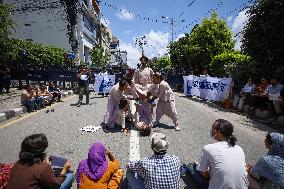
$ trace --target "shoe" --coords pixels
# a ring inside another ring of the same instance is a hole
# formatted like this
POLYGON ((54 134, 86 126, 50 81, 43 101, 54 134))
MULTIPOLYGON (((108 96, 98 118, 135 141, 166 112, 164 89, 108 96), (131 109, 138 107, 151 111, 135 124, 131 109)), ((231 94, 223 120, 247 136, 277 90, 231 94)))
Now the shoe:
POLYGON ((177 123, 175 126, 175 131, 180 131, 181 130, 179 125, 177 123))
POLYGON ((81 102, 80 101, 77 103, 77 107, 80 107, 81 106, 81 102))
POLYGON ((106 125, 102 126, 102 130, 106 133, 109 133, 110 132, 106 126, 104 126, 106 125))
POLYGON ((153 128, 159 125, 161 123, 159 121, 155 121, 153 124, 153 128))

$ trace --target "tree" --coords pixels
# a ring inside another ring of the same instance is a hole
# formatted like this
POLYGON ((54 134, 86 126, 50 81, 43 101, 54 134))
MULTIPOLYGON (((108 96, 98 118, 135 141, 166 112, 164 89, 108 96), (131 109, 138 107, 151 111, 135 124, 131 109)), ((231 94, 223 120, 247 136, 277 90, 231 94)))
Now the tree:
POLYGON ((204 19, 203 22, 195 27, 190 34, 189 39, 188 52, 190 55, 190 60, 192 67, 197 68, 209 67, 209 63, 210 63, 213 57, 224 52, 233 50, 234 46, 234 42, 232 38, 232 33, 224 20, 219 19, 217 13, 213 13, 210 18, 204 19))
POLYGON ((178 41, 175 41, 169 45, 169 51, 171 62, 172 67, 176 67, 191 68, 189 60, 189 57, 190 55, 187 50, 188 50, 189 40, 189 35, 187 34, 186 33, 185 37, 180 38, 178 41))
POLYGON ((170 69, 171 67, 171 61, 169 57, 165 56, 163 57, 159 57, 161 58, 154 57, 154 58, 150 60, 150 64, 153 68, 158 70, 165 69, 170 69))
POLYGON ((249 20, 243 32, 242 50, 251 55, 255 61, 254 67, 255 67, 254 73, 257 78, 265 76, 269 76, 273 75, 277 68, 283 63, 284 57, 284 0, 258 0, 250 8, 247 13, 249 16, 249 20))
POLYGON ((13 20, 10 17, 11 9, 12 11, 12 6, 10 5, 0 3, 0 40, 5 39, 7 39, 10 33, 10 29, 12 29, 14 24, 13 20))
POLYGON ((11 67, 13 67, 17 65, 22 62, 20 55, 19 57, 19 52, 21 49, 25 49, 28 53, 28 55, 26 59, 26 63, 30 65, 36 66, 37 65, 45 66, 56 65, 64 65, 65 63, 64 56, 67 52, 62 48, 57 47, 50 45, 44 45, 30 42, 30 41, 23 40, 17 39, 8 39, 1 43, 0 44, 0 63, 5 63, 9 65, 11 67))
POLYGON ((213 57, 211 62, 210 63, 210 67, 212 71, 212 75, 216 76, 217 77, 226 77, 230 76, 236 80, 238 81, 247 80, 248 78, 253 76, 252 62, 252 58, 249 56, 240 52, 241 51, 227 51, 213 57))
POLYGON ((99 44, 95 44, 93 47, 93 48, 90 52, 92 63, 94 65, 98 67, 104 66, 109 62, 110 58, 110 54, 102 48, 99 44))
POLYGON ((169 46, 169 52, 171 56, 172 65, 175 67, 182 67, 189 71, 195 70, 199 70, 204 67, 209 68, 213 57, 224 52, 232 51, 234 47, 234 42, 232 37, 232 33, 224 20, 219 19, 217 14, 213 13, 210 18, 205 18, 201 23, 194 26, 190 33, 181 38, 177 41, 173 43, 169 46))
POLYGON ((79 44, 77 31, 76 27, 78 20, 79 16, 77 15, 82 12, 81 7, 81 2, 78 0, 60 0, 61 4, 63 5, 66 17, 65 19, 67 20, 67 35, 69 39, 69 42, 71 46, 72 50, 75 54, 77 60, 79 60, 79 44))

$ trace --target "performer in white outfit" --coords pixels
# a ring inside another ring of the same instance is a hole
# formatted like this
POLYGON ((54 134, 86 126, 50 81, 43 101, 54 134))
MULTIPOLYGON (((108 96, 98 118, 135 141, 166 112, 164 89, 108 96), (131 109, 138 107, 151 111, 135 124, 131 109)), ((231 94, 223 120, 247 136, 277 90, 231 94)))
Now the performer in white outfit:
POLYGON ((147 89, 147 84, 151 84, 153 83, 152 81, 153 75, 154 73, 152 69, 148 67, 148 64, 149 60, 144 54, 144 52, 142 52, 142 57, 140 59, 141 63, 141 67, 139 69, 138 68, 134 74, 134 80, 135 84, 138 84, 147 89))
POLYGON ((156 110, 156 120, 154 124, 154 126, 158 125, 160 120, 163 115, 170 117, 175 125, 175 129, 176 131, 180 131, 180 127, 178 123, 178 118, 176 109, 175 104, 174 94, 171 88, 167 82, 165 80, 164 82, 164 77, 160 74, 154 74, 153 80, 155 84, 159 84, 159 92, 158 90, 157 98, 159 98, 156 110))
POLYGON ((128 88, 128 83, 126 80, 122 79, 120 82, 113 86, 111 90, 108 98, 107 111, 104 117, 104 123, 105 129, 109 128, 113 128, 116 117, 117 110, 118 112, 119 110, 119 106, 120 102, 122 99, 126 99, 128 98, 124 93, 128 88))

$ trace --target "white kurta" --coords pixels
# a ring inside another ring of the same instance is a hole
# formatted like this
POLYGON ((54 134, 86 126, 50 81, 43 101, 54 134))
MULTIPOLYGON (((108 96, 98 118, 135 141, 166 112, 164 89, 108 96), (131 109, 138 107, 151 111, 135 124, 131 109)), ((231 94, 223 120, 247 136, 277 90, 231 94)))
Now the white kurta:
POLYGON ((160 121, 160 120, 163 115, 165 115, 169 117, 173 120, 174 124, 177 124, 178 122, 178 118, 176 109, 175 104, 174 94, 168 83, 164 81, 162 81, 159 85, 159 90, 157 98, 159 98, 159 99, 156 110, 156 121, 160 121))

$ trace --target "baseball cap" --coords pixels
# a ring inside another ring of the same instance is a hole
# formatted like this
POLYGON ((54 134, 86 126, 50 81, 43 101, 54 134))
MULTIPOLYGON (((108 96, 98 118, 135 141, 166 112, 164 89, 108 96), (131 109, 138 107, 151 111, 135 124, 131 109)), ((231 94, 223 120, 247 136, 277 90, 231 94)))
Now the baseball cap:
POLYGON ((166 138, 166 135, 160 131, 154 131, 154 132, 151 137, 151 146, 154 151, 159 153, 164 152, 166 152, 168 148, 168 142, 166 138))

